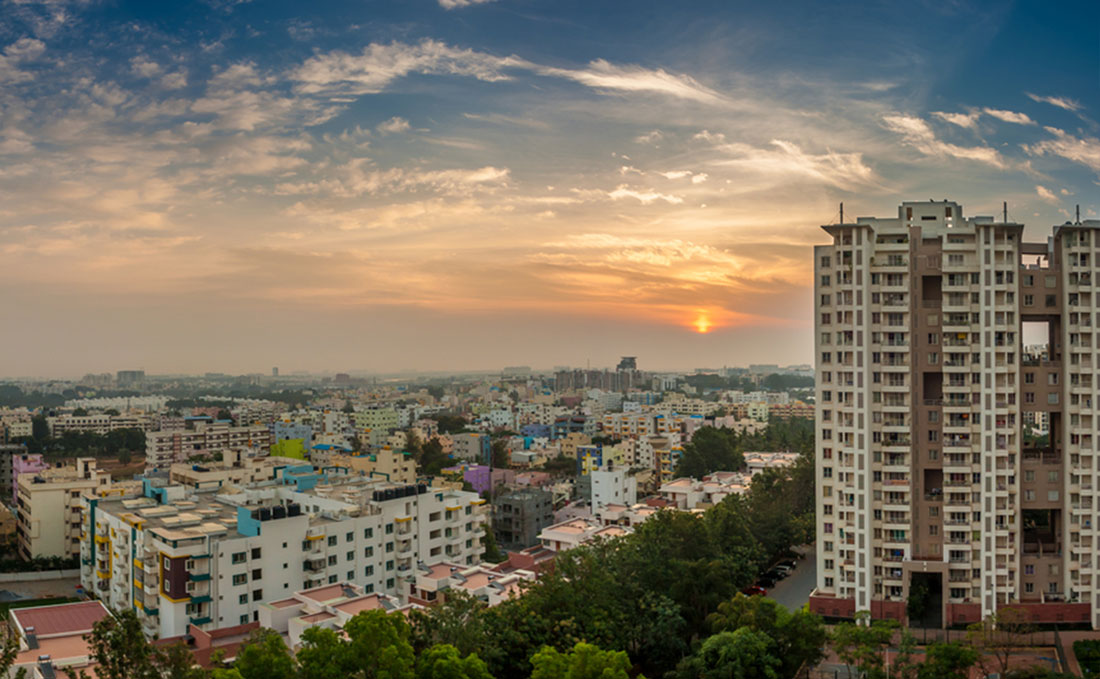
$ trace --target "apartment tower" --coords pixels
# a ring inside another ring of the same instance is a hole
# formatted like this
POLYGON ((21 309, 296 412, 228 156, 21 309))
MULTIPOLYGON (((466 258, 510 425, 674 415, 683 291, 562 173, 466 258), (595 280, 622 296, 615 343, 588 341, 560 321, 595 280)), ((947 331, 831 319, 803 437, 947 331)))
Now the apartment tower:
POLYGON ((1023 225, 982 216, 966 218, 957 202, 903 202, 896 218, 867 218, 823 227, 833 243, 815 247, 816 450, 818 577, 810 608, 827 617, 849 618, 863 610, 878 618, 906 619, 910 594, 923 603, 922 625, 970 624, 1008 606, 1019 607, 1034 622, 1088 623, 1100 629, 1097 528, 1098 364, 1094 325, 1100 325, 1100 289, 1094 296, 1092 280, 1100 277, 1100 220, 1064 224, 1042 242, 1023 242, 1023 225))

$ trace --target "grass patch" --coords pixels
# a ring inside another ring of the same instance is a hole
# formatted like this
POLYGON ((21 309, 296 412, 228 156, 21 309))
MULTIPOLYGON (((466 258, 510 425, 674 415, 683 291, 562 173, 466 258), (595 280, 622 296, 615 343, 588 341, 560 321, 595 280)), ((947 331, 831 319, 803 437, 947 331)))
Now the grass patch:
POLYGON ((1073 650, 1079 662, 1084 677, 1100 677, 1100 640, 1079 640, 1074 642, 1073 646, 1073 650))

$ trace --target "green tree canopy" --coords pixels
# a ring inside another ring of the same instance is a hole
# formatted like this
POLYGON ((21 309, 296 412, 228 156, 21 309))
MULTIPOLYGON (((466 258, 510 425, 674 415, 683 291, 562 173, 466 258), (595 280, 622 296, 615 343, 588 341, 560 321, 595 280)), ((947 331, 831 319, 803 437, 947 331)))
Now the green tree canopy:
POLYGON ((697 653, 684 660, 676 669, 675 679, 779 679, 782 662, 771 653, 772 640, 765 634, 744 626, 734 631, 723 631, 706 639, 697 653))
POLYGON ((570 651, 563 653, 551 647, 543 648, 530 659, 534 668, 530 679, 629 679, 631 664, 625 652, 605 651, 594 645, 579 642, 570 651))
POLYGON ((416 679, 492 679, 486 665, 475 653, 462 657, 454 646, 444 644, 430 647, 421 654, 417 660, 416 669, 416 679))
POLYGON ((242 679, 297 679, 296 664, 280 634, 271 629, 261 628, 254 631, 238 652, 233 668, 241 675, 242 679))

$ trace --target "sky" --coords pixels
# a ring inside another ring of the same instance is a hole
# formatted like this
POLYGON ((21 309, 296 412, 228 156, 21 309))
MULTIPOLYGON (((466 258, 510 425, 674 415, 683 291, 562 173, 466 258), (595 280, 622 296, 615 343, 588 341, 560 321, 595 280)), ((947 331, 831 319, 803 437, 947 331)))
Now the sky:
POLYGON ((646 371, 812 361, 812 245, 827 242, 820 225, 855 216, 894 216, 900 201, 950 198, 968 214, 999 215, 1003 200, 1031 238, 1042 238, 1080 206, 1083 219, 1100 211, 1100 3, 925 1, 820 2, 577 2, 570 0, 247 1, 0 0, 0 375, 58 377, 139 368, 151 373, 203 372, 465 370, 517 365, 606 367, 631 354, 646 371))

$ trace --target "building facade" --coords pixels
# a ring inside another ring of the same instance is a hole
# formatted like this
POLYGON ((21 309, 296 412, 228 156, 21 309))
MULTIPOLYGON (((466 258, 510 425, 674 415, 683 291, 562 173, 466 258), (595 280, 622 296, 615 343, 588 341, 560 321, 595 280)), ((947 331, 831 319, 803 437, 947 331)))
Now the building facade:
POLYGON ((258 621, 263 602, 284 598, 297 591, 340 583, 357 585, 366 593, 406 596, 419 563, 429 566, 445 561, 473 566, 481 561, 486 513, 485 502, 473 493, 391 483, 376 479, 287 468, 277 479, 227 491, 145 483, 141 493, 119 498, 103 498, 84 494, 84 536, 80 544, 82 584, 113 609, 134 608, 148 637, 165 638, 187 634, 190 625, 203 630, 258 621))
POLYGON ((904 618, 909 590, 917 580, 929 589, 931 622, 946 625, 971 623, 1007 606, 1022 606, 1036 622, 1085 622, 1100 628, 1097 535, 1098 357, 1094 327, 1100 323, 1100 299, 1092 292, 1100 253, 1100 221, 1060 225, 1044 243, 1022 242, 1023 225, 984 217, 965 218, 958 203, 946 202, 903 202, 896 218, 869 218, 823 227, 834 242, 815 248, 816 448, 818 580, 810 608, 826 616, 847 617, 866 609, 875 617, 904 618), (1025 438, 1022 424, 1042 412, 1051 432, 1047 439, 1025 438), (1038 347, 1024 352, 1025 337, 1038 347))

